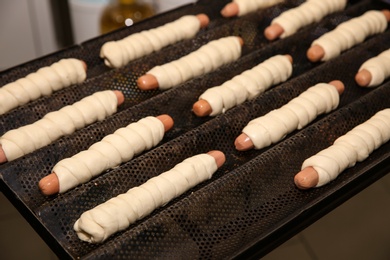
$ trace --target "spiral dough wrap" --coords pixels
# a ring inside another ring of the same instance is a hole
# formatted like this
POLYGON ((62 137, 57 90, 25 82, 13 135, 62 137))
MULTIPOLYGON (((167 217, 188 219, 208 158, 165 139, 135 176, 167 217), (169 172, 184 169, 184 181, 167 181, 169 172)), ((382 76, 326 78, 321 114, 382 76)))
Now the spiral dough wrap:
POLYGON ((212 109, 211 116, 215 116, 237 105, 242 103, 248 99, 252 99, 265 91, 270 87, 286 80, 292 75, 292 65, 288 58, 284 55, 277 55, 270 58, 249 70, 248 70, 219 86, 211 88, 205 91, 199 98, 207 101, 210 105, 212 109))
POLYGON ((197 50, 179 59, 163 65, 154 67, 145 74, 150 74, 156 77, 160 89, 169 89, 197 76, 203 75, 216 69, 221 66, 234 61, 240 57, 241 53, 241 46, 238 37, 230 36, 209 42, 208 44, 204 45, 197 50))
POLYGON ((112 90, 97 92, 90 96, 86 97, 72 105, 66 106, 57 111, 51 112, 47 114, 41 119, 32 124, 8 131, 0 139, 0 143, 8 161, 14 160, 49 144, 62 136, 69 135, 78 130, 98 120, 100 121, 116 112, 117 106, 117 97, 112 90))
POLYGON ((282 140, 287 134, 297 129, 301 129, 316 118, 319 114, 328 113, 336 108, 339 103, 339 95, 335 87, 329 84, 321 83, 309 88, 309 89, 280 108, 272 111, 265 115, 255 119, 249 122, 242 132, 246 134, 252 141, 255 149, 260 149, 282 140))
POLYGON ((365 12, 362 16, 354 18, 339 25, 333 30, 325 34, 313 42, 311 46, 316 45, 321 46, 324 50, 325 54, 321 61, 326 61, 336 57, 340 55, 340 53, 364 41, 368 37, 385 31, 387 27, 387 21, 385 15, 380 11, 373 10, 365 12))
POLYGON ((138 33, 135 33, 120 40, 107 42, 102 47, 100 53, 100 57, 105 59, 105 64, 110 67, 119 68, 125 65, 131 61, 159 50, 164 47, 182 40, 194 37, 200 28, 200 23, 197 17, 193 15, 186 15, 174 21, 153 29, 142 31, 138 33))
POLYGON ((253 12, 262 8, 266 8, 277 4, 282 2, 285 0, 234 0, 232 1, 238 5, 238 7, 239 11, 238 16, 242 16, 251 12, 253 12))
POLYGON ((382 83, 389 77, 390 77, 390 49, 389 49, 372 58, 368 60, 362 64, 359 70, 360 71, 364 69, 370 72, 370 73, 372 77, 368 87, 373 87, 378 86, 382 83))
POLYGON ((319 178, 316 188, 322 186, 333 180, 342 172, 347 168, 352 167, 358 162, 365 160, 373 151, 385 143, 390 140, 390 109, 385 109, 375 114, 375 115, 365 122, 357 126, 336 140, 333 145, 321 151, 315 155, 305 160, 302 165, 302 169, 311 166, 317 171, 319 178))
POLYGON ((63 88, 82 82, 86 79, 86 72, 81 61, 73 58, 66 59, 63 59, 49 66, 40 68, 35 72, 29 74, 25 77, 4 85, 0 90, 0 115, 6 113, 12 109, 25 104, 42 96, 46 96, 51 95, 53 91, 57 91, 63 88))
POLYGON ((54 166, 53 171, 57 175, 59 182, 59 192, 62 193, 82 183, 84 183, 108 169, 116 167, 122 163, 130 160, 136 155, 157 145, 162 139, 165 133, 163 123, 155 117, 150 116, 142 119, 125 127, 118 129, 114 133, 103 138, 101 141, 94 144, 87 150, 81 152, 69 158, 63 159, 54 166))
POLYGON ((217 165, 214 158, 210 155, 206 154, 200 154, 186 159, 170 170, 150 179, 145 183, 137 187, 132 188, 125 193, 121 194, 90 210, 83 213, 74 225, 74 229, 81 240, 93 243, 98 243, 102 242, 115 233, 121 230, 126 229, 129 225, 151 213, 155 209, 164 205, 193 187, 206 180, 211 178, 213 174, 217 169, 217 165))
POLYGON ((271 24, 277 23, 282 27, 284 31, 280 38, 284 38, 288 36, 292 35, 301 28, 315 22, 319 22, 322 18, 329 14, 339 11, 343 10, 346 6, 348 0, 308 0, 299 6, 284 12, 279 16, 274 19, 271 24))

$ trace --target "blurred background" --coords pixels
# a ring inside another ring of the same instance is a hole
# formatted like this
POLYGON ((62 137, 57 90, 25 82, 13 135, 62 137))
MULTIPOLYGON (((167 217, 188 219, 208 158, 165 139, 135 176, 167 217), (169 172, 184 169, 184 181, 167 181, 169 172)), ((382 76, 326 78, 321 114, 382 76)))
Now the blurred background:
POLYGON ((189 3, 195 2, 195 0, 59 0, 0 0, 0 71, 42 56, 71 45, 80 43, 84 41, 95 37, 112 29, 117 25, 125 26, 159 13, 164 12, 189 3), (100 22, 104 16, 104 25, 100 22))

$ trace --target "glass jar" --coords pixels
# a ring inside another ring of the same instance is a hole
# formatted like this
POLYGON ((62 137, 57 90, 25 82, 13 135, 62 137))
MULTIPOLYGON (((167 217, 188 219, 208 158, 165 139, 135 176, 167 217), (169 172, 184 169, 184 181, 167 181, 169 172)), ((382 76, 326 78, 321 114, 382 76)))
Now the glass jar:
POLYGON ((125 26, 129 26, 146 18, 153 16, 155 12, 154 8, 149 4, 135 0, 115 0, 110 3, 103 11, 101 16, 100 25, 101 33, 103 34, 125 26))

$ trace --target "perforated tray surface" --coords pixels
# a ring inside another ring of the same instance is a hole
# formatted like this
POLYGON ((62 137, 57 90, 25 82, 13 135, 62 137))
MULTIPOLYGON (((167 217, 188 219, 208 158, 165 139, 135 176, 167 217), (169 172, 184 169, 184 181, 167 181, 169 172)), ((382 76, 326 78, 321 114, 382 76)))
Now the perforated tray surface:
POLYGON ((310 63, 305 56, 311 42, 343 21, 362 14, 369 9, 384 9, 385 5, 374 1, 350 1, 345 11, 328 16, 320 22, 307 27, 290 37, 273 42, 267 41, 262 33, 272 18, 303 1, 291 1, 238 18, 224 19, 218 13, 228 0, 202 0, 193 5, 188 5, 157 16, 128 28, 122 29, 2 72, 0 76, 0 85, 4 85, 65 57, 77 57, 88 63, 88 79, 84 83, 62 90, 16 109, 0 117, 0 133, 34 122, 47 113, 61 108, 97 91, 108 89, 122 90, 127 99, 116 114, 101 122, 94 124, 24 157, 0 166, 1 189, 35 229, 61 258, 109 259, 124 258, 144 259, 157 258, 175 259, 188 257, 192 259, 215 259, 263 255, 368 185, 389 172, 389 143, 374 151, 368 159, 347 170, 331 183, 323 187, 306 191, 297 190, 292 180, 306 158, 331 145, 335 139, 369 118, 378 111, 390 107, 390 81, 374 89, 361 88, 354 81, 354 75, 363 62, 390 47, 390 31, 374 36, 331 61, 324 63, 310 63), (227 161, 211 179, 197 186, 128 228, 114 235, 102 244, 92 245, 78 239, 73 229, 73 224, 83 212, 167 170, 188 157, 216 149, 226 153, 227 161), (146 116, 168 114, 175 120, 174 128, 168 132, 159 146, 100 176, 61 195, 45 197, 38 190, 38 181, 50 173, 55 163, 88 147, 114 131, 146 116), (346 86, 338 110, 321 117, 304 129, 291 133, 282 141, 265 149, 239 152, 234 149, 234 140, 249 121, 283 105, 317 82, 328 82, 335 79, 343 81, 346 86), (294 60, 293 75, 289 80, 254 99, 232 109, 217 117, 197 118, 191 110, 193 104, 206 89, 220 84, 276 54, 291 54, 294 60), (189 81, 168 91, 140 91, 136 85, 136 79, 152 67, 178 58, 197 49, 208 41, 230 35, 240 35, 245 41, 242 57, 237 61, 216 71, 189 81), (209 27, 203 30, 193 39, 184 41, 133 62, 121 69, 109 69, 98 56, 101 45, 108 40, 120 39, 134 32, 156 27, 183 15, 205 13, 212 19, 209 27))

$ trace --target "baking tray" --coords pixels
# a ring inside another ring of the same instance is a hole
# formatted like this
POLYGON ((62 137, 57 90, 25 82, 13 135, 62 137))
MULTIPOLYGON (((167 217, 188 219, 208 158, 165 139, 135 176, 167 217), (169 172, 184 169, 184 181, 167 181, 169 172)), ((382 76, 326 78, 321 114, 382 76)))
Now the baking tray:
POLYGON ((305 55, 312 41, 351 17, 359 16, 369 9, 385 9, 386 5, 377 1, 350 1, 345 11, 330 15, 318 23, 308 26, 291 37, 273 42, 266 41, 263 32, 273 18, 285 10, 298 5, 303 1, 290 1, 237 18, 222 18, 218 12, 229 0, 201 0, 194 4, 186 5, 136 24, 9 69, 0 74, 0 85, 4 85, 65 57, 75 57, 85 60, 88 65, 88 79, 84 82, 27 104, 0 117, 0 133, 38 120, 44 115, 100 90, 117 89, 125 93, 125 102, 114 115, 101 122, 95 123, 19 159, 0 166, 0 189, 59 257, 66 259, 107 259, 129 258, 137 259, 166 258, 217 259, 241 257, 258 259, 390 171, 390 143, 386 144, 372 153, 368 159, 347 170, 331 183, 323 187, 306 191, 297 190, 292 179, 306 158, 331 145, 335 139, 369 118, 378 111, 389 107, 390 84, 388 80, 374 89, 361 88, 354 81, 354 75, 363 62, 390 47, 390 31, 374 36, 335 59, 324 63, 310 63, 305 55), (89 244, 78 239, 73 229, 73 224, 83 212, 167 170, 188 157, 215 149, 223 151, 228 159, 211 179, 197 186, 123 231, 117 233, 101 244, 89 244), (170 114, 176 123, 158 146, 72 190, 60 195, 45 197, 39 192, 37 184, 40 179, 50 173, 56 162, 85 149, 117 129, 146 116, 170 114), (330 114, 321 116, 304 129, 292 133, 279 143, 263 149, 241 152, 234 150, 234 140, 249 121, 281 106, 318 82, 328 82, 335 79, 342 80, 346 86, 338 109, 330 114), (277 54, 292 54, 294 61, 292 78, 282 84, 278 85, 256 98, 215 117, 197 118, 191 110, 192 105, 206 89, 219 84, 277 54), (136 79, 155 65, 171 61, 195 50, 209 41, 231 35, 241 36, 245 40, 242 56, 239 60, 204 76, 198 77, 167 91, 140 91, 136 85, 136 79), (186 40, 135 61, 120 69, 109 69, 98 56, 102 44, 109 40, 120 39, 134 32, 156 27, 184 15, 206 13, 211 19, 210 25, 200 31, 194 39, 186 40))

